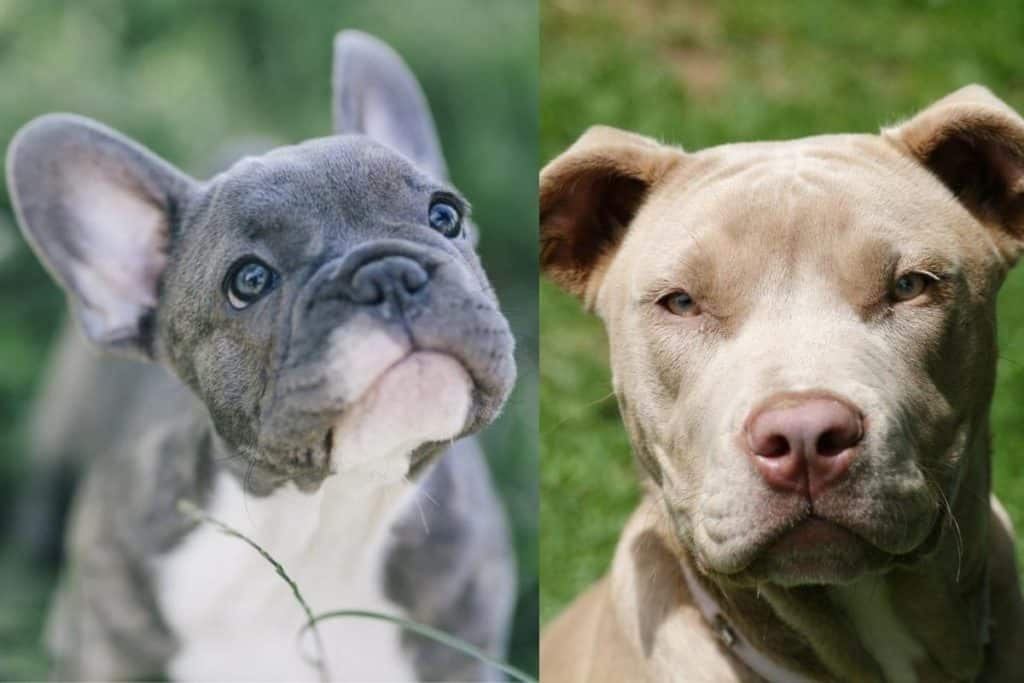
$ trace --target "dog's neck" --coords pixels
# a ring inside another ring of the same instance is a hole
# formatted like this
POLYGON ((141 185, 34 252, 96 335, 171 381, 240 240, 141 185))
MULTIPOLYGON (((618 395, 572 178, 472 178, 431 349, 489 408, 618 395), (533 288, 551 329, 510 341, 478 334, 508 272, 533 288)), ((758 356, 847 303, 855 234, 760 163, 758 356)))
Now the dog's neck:
MULTIPOLYGON (((623 537, 612 578, 625 586, 624 573, 634 582, 638 572, 652 571, 638 566, 638 546, 652 543, 686 570, 654 572, 665 583, 658 597, 636 600, 631 609, 663 609, 658 603, 680 595, 683 603, 702 611, 708 629, 744 668, 770 680, 797 681, 801 678, 873 681, 974 680, 982 670, 987 632, 988 609, 989 439, 987 429, 977 432, 964 456, 967 467, 959 491, 949 510, 935 551, 914 564, 863 578, 847 586, 810 586, 787 589, 768 583, 754 588, 733 586, 702 576, 670 527, 660 501, 649 495, 631 524, 633 532, 623 537)), ((670 659, 659 656, 650 658, 665 666, 670 659)))
POLYGON ((362 533, 377 533, 412 496, 417 484, 407 476, 385 476, 384 471, 396 470, 397 466, 373 467, 373 460, 393 460, 405 463, 401 471, 407 471, 411 453, 363 453, 358 457, 347 458, 357 464, 338 465, 337 472, 325 478, 307 481, 289 479, 275 472, 266 470, 226 444, 217 434, 212 424, 207 420, 211 446, 210 503, 215 509, 225 491, 236 493, 241 506, 233 506, 244 512, 245 527, 257 533, 274 533, 284 517, 291 517, 281 535, 292 539, 303 534, 345 533, 358 536, 357 530, 362 529, 362 533), (266 511, 264 518, 252 511, 256 509, 266 511))

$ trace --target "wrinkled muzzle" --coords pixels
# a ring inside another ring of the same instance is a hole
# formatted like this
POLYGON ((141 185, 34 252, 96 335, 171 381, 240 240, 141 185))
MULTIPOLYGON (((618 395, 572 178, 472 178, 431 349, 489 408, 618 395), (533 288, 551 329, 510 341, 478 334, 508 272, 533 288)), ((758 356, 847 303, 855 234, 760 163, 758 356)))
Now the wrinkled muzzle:
POLYGON ((278 461, 328 471, 377 460, 382 455, 412 453, 429 444, 455 439, 482 427, 496 416, 514 383, 513 337, 489 287, 461 262, 434 248, 393 240, 379 240, 324 264, 312 275, 294 300, 286 328, 287 340, 277 374, 264 399, 260 451, 277 454, 278 461))
POLYGON ((923 549, 939 522, 942 500, 954 488, 965 439, 964 423, 915 358, 910 358, 853 317, 799 320, 791 313, 785 317, 752 319, 736 337, 726 340, 701 368, 688 368, 660 441, 649 447, 661 468, 662 491, 680 531, 705 569, 720 574, 747 572, 788 583, 847 581, 862 572, 923 549), (794 323, 806 334, 792 335, 794 323))

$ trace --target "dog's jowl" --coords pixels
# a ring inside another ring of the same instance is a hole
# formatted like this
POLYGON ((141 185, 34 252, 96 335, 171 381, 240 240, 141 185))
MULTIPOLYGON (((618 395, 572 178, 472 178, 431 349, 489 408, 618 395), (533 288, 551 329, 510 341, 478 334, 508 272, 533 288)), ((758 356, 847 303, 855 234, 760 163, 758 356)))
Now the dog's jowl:
POLYGON ((17 134, 8 150, 8 183, 21 227, 40 259, 66 291, 82 330, 95 345, 135 356, 135 360, 94 359, 69 335, 53 374, 49 415, 65 417, 51 438, 88 439, 90 467, 75 497, 64 578, 50 618, 48 638, 59 679, 304 680, 325 676, 347 680, 484 680, 497 675, 476 661, 382 622, 343 618, 320 623, 319 639, 298 636, 307 618, 289 587, 254 549, 197 518, 196 510, 245 533, 284 566, 315 610, 372 609, 428 623, 501 657, 514 597, 514 566, 503 515, 472 434, 495 418, 514 382, 513 338, 474 250, 476 236, 468 202, 450 183, 427 103, 412 74, 390 48, 365 34, 347 32, 335 41, 334 135, 244 159, 206 182, 192 179, 138 144, 95 122, 66 114, 34 119, 17 134), (101 437, 76 433, 73 425, 107 424, 101 437))
POLYGON ((551 623, 541 643, 542 676, 553 681, 1024 681, 1024 622, 1009 519, 990 491, 989 411, 996 370, 995 293, 1024 246, 1024 119, 983 87, 970 85, 877 135, 828 135, 791 141, 740 143, 691 152, 617 129, 594 127, 541 171, 541 265, 548 275, 601 317, 608 331, 614 387, 647 492, 620 539, 610 573, 551 623))

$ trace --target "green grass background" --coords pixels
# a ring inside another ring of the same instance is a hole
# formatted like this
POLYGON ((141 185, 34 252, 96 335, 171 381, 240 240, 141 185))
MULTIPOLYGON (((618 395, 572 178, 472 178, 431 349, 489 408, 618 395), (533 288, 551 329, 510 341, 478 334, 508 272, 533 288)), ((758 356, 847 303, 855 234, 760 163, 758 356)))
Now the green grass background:
MULTIPOLYGON (((549 161, 591 124, 602 123, 630 129, 694 149, 732 141, 787 138, 842 131, 875 131, 912 113, 963 84, 982 82, 1017 109, 1024 110, 1024 4, 1015 0, 966 2, 796 0, 784 2, 641 0, 627 3, 578 0, 543 0, 541 16, 541 163, 549 161)), ((606 569, 619 531, 637 499, 636 475, 611 391, 604 331, 597 320, 582 313, 576 303, 546 282, 541 285, 541 616, 545 623, 606 569)), ((1017 270, 1005 285, 999 301, 1001 354, 993 419, 995 438, 995 487, 1019 529, 1024 529, 1024 272, 1017 270)))
MULTIPOLYGON (((422 81, 437 119, 454 182, 474 204, 474 216, 482 231, 481 254, 518 338, 519 386, 502 418, 485 435, 492 467, 513 524, 519 563, 519 599, 511 653, 512 664, 536 672, 537 594, 537 309, 536 222, 538 7, 532 0, 363 0, 286 2, 279 0, 0 0, 0 146, 5 146, 17 128, 36 115, 51 111, 71 111, 97 118, 135 138, 180 167, 201 176, 216 151, 243 139, 260 138, 289 143, 330 133, 330 74, 333 34, 341 28, 361 28, 385 38, 402 53, 422 81)), ((0 539, 8 529, 29 456, 23 429, 51 342, 63 316, 64 299, 36 262, 15 229, 5 188, 0 188, 0 539)), ((45 678, 46 666, 38 636, 53 578, 25 567, 18 548, 0 543, 0 680, 45 678)))

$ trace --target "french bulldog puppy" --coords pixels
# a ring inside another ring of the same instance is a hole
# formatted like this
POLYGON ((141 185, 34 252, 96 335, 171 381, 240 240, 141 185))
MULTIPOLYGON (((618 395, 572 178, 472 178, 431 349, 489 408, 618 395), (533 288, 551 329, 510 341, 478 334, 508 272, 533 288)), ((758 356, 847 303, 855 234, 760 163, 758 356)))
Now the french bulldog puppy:
POLYGON ((607 327, 615 393, 646 483, 646 495, 621 537, 609 575, 577 600, 547 628, 541 644, 541 677, 553 681, 1024 681, 1022 605, 1009 518, 990 492, 990 408, 996 371, 996 293, 1024 245, 1024 119, 984 88, 970 85, 880 134, 827 135, 791 141, 731 144, 691 153, 613 128, 595 127, 540 172, 542 267, 550 277, 600 315, 607 327))
POLYGON ((27 124, 9 145, 6 175, 19 222, 29 243, 67 294, 84 334, 95 344, 148 362, 91 358, 76 341, 66 341, 49 384, 47 450, 69 452, 88 445, 91 463, 73 506, 66 567, 48 629, 57 679, 308 680, 484 680, 498 677, 475 660, 381 622, 339 618, 319 625, 326 656, 320 674, 311 636, 298 637, 306 618, 290 589, 255 550, 178 510, 184 500, 251 537, 285 567, 316 612, 347 608, 378 610, 426 622, 502 656, 514 601, 514 562, 501 507, 473 434, 496 417, 514 382, 513 338, 477 256, 468 203, 449 182, 428 105, 413 75, 392 50, 368 34, 341 32, 334 43, 334 135, 244 159, 207 182, 195 180, 123 136, 91 120, 64 114, 43 116, 27 124))

